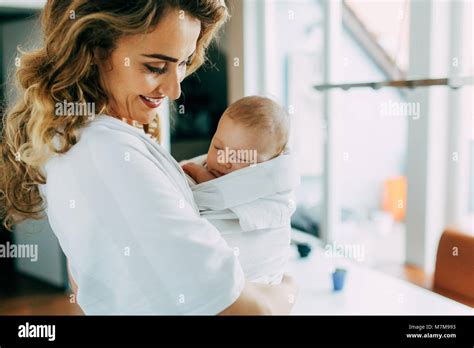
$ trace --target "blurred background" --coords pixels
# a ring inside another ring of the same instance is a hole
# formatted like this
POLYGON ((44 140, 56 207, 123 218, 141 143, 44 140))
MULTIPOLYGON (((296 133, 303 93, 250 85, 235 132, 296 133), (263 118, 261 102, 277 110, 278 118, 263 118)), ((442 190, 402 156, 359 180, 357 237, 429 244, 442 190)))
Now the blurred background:
MULTIPOLYGON (((297 209, 292 222, 294 230, 314 237, 323 245, 346 245, 363 247, 363 256, 353 262, 474 307, 474 212, 473 41, 473 1, 393 0, 389 1, 341 0, 228 0, 232 16, 216 44, 210 49, 210 63, 184 81, 181 99, 161 109, 165 136, 163 143, 178 161, 205 153, 223 110, 232 102, 246 95, 260 94, 274 97, 287 109, 292 118, 291 148, 298 160, 303 183, 297 193, 297 209), (450 241, 445 248, 459 248, 466 251, 453 265, 442 260, 440 239, 443 235, 450 241), (450 272, 451 266, 460 272, 456 279, 440 281, 435 272, 450 272), (413 80, 422 86, 404 88, 413 80), (399 87, 382 86, 392 81, 399 87)), ((39 258, 35 263, 27 259, 0 257, 0 314, 81 314, 69 296, 65 259, 46 219, 39 221, 30 221, 15 227, 15 233, 0 231, 0 245, 8 243, 38 245, 39 258)), ((0 0, 0 97, 4 106, 8 105, 15 92, 9 78, 14 70, 18 47, 28 49, 42 44, 37 16, 45 1, 0 0)))

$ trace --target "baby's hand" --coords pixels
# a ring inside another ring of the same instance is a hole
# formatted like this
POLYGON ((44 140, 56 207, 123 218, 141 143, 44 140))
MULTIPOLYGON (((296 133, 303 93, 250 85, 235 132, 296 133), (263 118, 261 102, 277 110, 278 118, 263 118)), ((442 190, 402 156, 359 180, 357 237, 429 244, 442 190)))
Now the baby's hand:
POLYGON ((182 166, 182 169, 198 183, 202 183, 217 178, 203 166, 193 163, 187 163, 182 166))

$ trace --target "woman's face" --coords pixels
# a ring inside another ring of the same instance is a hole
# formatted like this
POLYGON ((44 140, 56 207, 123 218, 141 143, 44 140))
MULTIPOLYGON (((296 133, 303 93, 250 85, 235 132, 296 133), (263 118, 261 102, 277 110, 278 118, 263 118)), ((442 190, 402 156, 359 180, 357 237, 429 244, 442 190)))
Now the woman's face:
POLYGON ((186 74, 186 69, 195 50, 201 27, 200 21, 188 15, 177 10, 170 10, 159 22, 155 29, 151 33, 123 37, 117 41, 116 48, 107 61, 98 62, 101 83, 109 98, 109 112, 112 116, 136 121, 142 124, 148 124, 156 117, 156 110, 166 96, 173 100, 179 98, 181 91, 180 84, 186 74))

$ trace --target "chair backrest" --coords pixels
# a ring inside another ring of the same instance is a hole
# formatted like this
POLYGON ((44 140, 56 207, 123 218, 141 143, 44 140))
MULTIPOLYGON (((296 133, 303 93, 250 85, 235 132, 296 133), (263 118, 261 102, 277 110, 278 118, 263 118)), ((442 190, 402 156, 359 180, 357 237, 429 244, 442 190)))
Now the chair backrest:
POLYGON ((454 293, 463 297, 469 302, 474 303, 474 236, 469 235, 455 229, 446 229, 441 236, 438 247, 434 278, 434 290, 437 291, 454 293))

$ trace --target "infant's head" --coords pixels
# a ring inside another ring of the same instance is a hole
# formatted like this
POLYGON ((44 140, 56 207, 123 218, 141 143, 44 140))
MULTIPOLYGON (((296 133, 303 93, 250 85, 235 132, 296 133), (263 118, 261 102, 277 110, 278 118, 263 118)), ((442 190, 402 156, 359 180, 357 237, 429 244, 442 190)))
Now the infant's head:
POLYGON ((207 157, 207 167, 209 171, 218 177, 250 165, 256 163, 264 162, 278 156, 284 151, 288 141, 290 125, 288 113, 280 105, 268 98, 256 96, 251 96, 240 99, 229 106, 220 119, 217 130, 212 140, 207 157))

